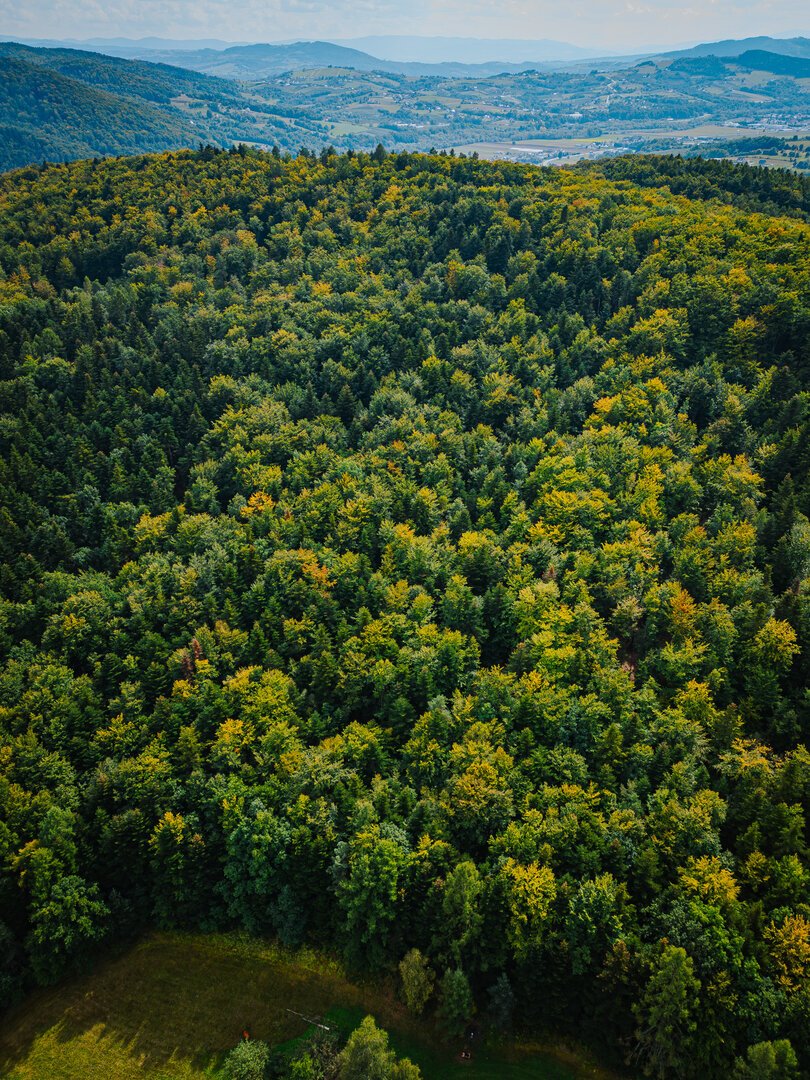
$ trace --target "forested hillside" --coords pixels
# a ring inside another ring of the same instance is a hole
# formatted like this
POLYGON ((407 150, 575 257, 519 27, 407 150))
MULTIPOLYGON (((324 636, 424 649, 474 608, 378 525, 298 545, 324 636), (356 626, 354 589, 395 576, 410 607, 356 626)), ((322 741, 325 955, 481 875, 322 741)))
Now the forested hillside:
POLYGON ((0 54, 0 171, 38 160, 84 157, 100 154, 130 154, 145 149, 173 149, 184 143, 191 145, 200 137, 191 123, 177 113, 171 117, 149 103, 129 100, 14 56, 0 54))
POLYGON ((285 110, 255 99, 233 82, 166 65, 123 59, 70 49, 37 49, 9 42, 0 44, 0 171, 44 161, 177 149, 213 142, 224 146, 239 141, 258 142, 267 147, 297 148, 302 142, 323 141, 327 131, 323 125, 304 116, 292 122, 284 114, 285 110))
POLYGON ((120 94, 131 99, 149 101, 158 105, 169 105, 182 90, 195 97, 214 101, 224 95, 237 93, 235 85, 229 81, 210 78, 194 72, 162 64, 123 59, 75 49, 59 48, 54 49, 34 48, 12 42, 5 42, 0 45, 0 54, 79 81, 109 93, 120 94))
POLYGON ((632 184, 632 163, 618 177, 419 155, 279 156, 209 150, 29 169, 0 178, 0 480, 3 506, 0 533, 0 801, 2 992, 7 1001, 147 926, 229 928, 337 949, 360 971, 403 971, 413 1009, 438 1004, 451 1027, 477 1011, 490 1029, 567 1032, 630 1071, 666 1078, 794 1077, 810 1069, 810 917, 808 861, 810 605, 810 225, 737 207, 713 201, 632 184))

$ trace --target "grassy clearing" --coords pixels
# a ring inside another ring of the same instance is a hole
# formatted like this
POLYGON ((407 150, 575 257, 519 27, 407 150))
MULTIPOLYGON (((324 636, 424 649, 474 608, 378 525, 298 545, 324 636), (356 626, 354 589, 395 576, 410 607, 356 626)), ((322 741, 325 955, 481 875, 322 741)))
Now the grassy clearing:
POLYGON ((368 126, 361 125, 348 122, 333 123, 330 128, 330 134, 334 137, 339 137, 358 134, 367 134, 369 130, 368 126))
POLYGON ((443 1042, 430 1025, 414 1020, 400 1006, 389 987, 351 982, 335 962, 304 950, 293 955, 271 945, 225 936, 154 934, 120 956, 103 961, 92 972, 35 995, 0 1024, 0 1074, 13 1080, 197 1080, 216 1077, 223 1056, 248 1028, 252 1036, 276 1045, 304 1036, 309 1027, 306 1018, 322 1018, 348 1032, 369 1012, 391 1032, 394 1047, 420 1065, 427 1080, 574 1080, 581 1077, 606 1078, 605 1074, 557 1051, 520 1045, 504 1049, 476 1048, 473 1062, 463 1064, 457 1057, 459 1046, 443 1042))

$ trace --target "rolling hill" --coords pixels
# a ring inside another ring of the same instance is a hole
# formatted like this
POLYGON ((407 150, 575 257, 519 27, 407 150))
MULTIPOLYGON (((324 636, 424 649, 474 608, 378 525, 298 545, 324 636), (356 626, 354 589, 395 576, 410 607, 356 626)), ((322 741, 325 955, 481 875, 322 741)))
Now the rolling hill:
POLYGON ((328 131, 317 121, 285 118, 277 108, 252 98, 231 81, 175 67, 69 49, 37 49, 14 43, 1 43, 0 48, 0 169, 8 169, 44 159, 59 160, 180 148, 207 142, 222 146, 242 141, 268 147, 277 144, 290 149, 304 142, 323 142, 328 131))
POLYGON ((776 53, 764 50, 748 50, 733 60, 737 65, 748 70, 765 72, 777 75, 795 78, 810 78, 810 49, 806 57, 795 56, 788 54, 776 53))
POLYGON ((214 101, 238 92, 207 76, 194 71, 158 63, 120 58, 82 50, 65 48, 34 48, 14 43, 2 43, 0 47, 0 56, 14 58, 76 80, 97 89, 156 104, 167 105, 181 93, 192 94, 197 98, 214 101))
POLYGON ((59 159, 135 153, 144 150, 162 150, 196 143, 200 137, 193 124, 179 114, 171 115, 145 101, 137 103, 14 56, 0 54, 0 168, 7 169, 44 159, 59 159))

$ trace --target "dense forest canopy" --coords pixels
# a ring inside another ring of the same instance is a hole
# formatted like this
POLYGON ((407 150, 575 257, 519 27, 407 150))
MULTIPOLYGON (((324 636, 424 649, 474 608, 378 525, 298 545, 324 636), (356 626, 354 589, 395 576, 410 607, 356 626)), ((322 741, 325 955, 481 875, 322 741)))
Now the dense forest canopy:
MULTIPOLYGON (((434 999, 452 1023, 479 1009, 495 1025, 574 1033, 617 1062, 659 1077, 789 1076, 810 1067, 810 912, 805 828, 810 782, 806 735, 810 702, 810 225, 779 213, 760 175, 759 212, 632 184, 632 161, 616 177, 424 155, 275 155, 207 150, 26 169, 0 179, 1 572, 0 592, 0 904, 4 998, 58 977, 98 947, 150 925, 224 928, 335 947, 358 969, 400 971, 415 1010, 434 999)), ((677 167, 715 195, 722 178, 697 161, 677 167)))
MULTIPOLYGON (((626 179, 639 186, 659 187, 664 186, 674 193, 687 196, 691 199, 714 200, 749 210, 799 218, 810 223, 810 178, 788 170, 749 166, 725 160, 706 158, 698 162, 680 156, 640 154, 592 162, 582 162, 577 168, 591 170, 612 180, 626 179)), ((755 147, 764 140, 751 140, 755 147)))

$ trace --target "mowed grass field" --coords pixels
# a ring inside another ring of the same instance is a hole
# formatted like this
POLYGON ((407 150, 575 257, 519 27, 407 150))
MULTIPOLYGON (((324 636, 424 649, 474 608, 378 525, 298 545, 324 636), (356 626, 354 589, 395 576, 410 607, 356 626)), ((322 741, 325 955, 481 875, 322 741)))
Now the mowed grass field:
POLYGON ((607 1080, 607 1074, 562 1050, 523 1045, 506 1048, 476 1047, 472 1063, 459 1060, 460 1043, 443 1041, 431 1024, 409 1017, 388 986, 351 982, 333 960, 304 951, 293 954, 265 944, 231 936, 153 934, 121 955, 102 961, 90 972, 33 996, 0 1023, 0 1076, 23 1080, 196 1080, 219 1077, 223 1057, 247 1029, 251 1035, 275 1046, 306 1034, 311 1018, 351 1031, 368 1012, 391 1033, 393 1046, 419 1064, 426 1080, 571 1080, 588 1077, 607 1080))

